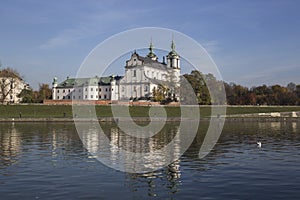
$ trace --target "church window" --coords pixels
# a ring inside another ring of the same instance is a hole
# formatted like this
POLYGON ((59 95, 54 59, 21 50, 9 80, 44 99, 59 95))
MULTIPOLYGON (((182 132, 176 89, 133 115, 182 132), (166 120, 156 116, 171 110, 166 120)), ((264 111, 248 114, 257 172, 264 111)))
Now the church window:
POLYGON ((133 77, 136 77, 136 70, 134 70, 133 73, 133 77))
POLYGON ((93 95, 91 95, 91 98, 93 98, 93 95))
POLYGON ((104 99, 108 98, 106 97, 108 96, 104 95, 104 99))
POLYGON ((85 95, 85 99, 89 98, 87 97, 89 96, 85 95))
POLYGON ((134 86, 133 90, 136 92, 136 86, 134 86))
POLYGON ((59 93, 59 90, 57 90, 57 93, 59 93))
POLYGON ((108 90, 108 88, 106 88, 106 93, 108 90))
POLYGON ((87 91, 87 88, 85 88, 85 91, 87 91))
POLYGON ((68 100, 69 99, 72 97, 68 96, 68 100))
POLYGON ((63 90, 63 93, 65 93, 65 90, 63 90))
POLYGON ((143 91, 147 92, 148 91, 148 87, 149 86, 145 85, 145 90, 143 91))
POLYGON ((125 87, 123 85, 122 90, 123 93, 125 91, 125 87))
POLYGON ((91 88, 91 91, 93 91, 93 88, 91 88))

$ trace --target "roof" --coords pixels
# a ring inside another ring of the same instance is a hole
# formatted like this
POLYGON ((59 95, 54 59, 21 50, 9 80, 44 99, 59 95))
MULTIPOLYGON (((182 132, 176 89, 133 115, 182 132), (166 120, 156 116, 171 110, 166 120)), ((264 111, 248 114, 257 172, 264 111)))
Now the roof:
POLYGON ((112 78, 117 81, 124 77, 120 76, 113 76, 103 77, 99 77, 95 76, 97 77, 87 78, 68 78, 64 81, 58 84, 57 87, 58 88, 69 88, 87 86, 93 86, 106 85, 110 85, 112 78))
MULTIPOLYGON (((147 56, 147 57, 140 56, 140 55, 135 52, 132 54, 132 58, 133 56, 137 56, 137 57, 141 62, 142 60, 142 65, 145 65, 151 67, 160 69, 165 70, 167 70, 167 65, 166 63, 162 63, 157 60, 154 60, 147 56)), ((136 66, 125 66, 128 68, 134 67, 136 66)), ((127 63, 129 60, 126 61, 126 62, 127 63)))

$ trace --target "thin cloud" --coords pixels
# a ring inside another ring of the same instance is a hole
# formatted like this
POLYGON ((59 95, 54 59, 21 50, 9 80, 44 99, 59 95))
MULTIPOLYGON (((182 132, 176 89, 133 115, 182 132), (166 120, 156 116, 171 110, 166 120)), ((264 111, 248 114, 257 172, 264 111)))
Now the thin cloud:
POLYGON ((133 18, 140 18, 136 16, 142 16, 149 12, 153 12, 153 8, 141 9, 139 10, 132 8, 121 11, 119 10, 112 11, 108 9, 106 9, 110 11, 103 11, 100 13, 85 16, 85 17, 77 26, 73 28, 69 28, 61 31, 55 36, 49 39, 44 43, 39 46, 40 49, 47 49, 65 46, 73 43, 79 40, 98 35, 104 32, 109 29, 112 29, 116 23, 121 24, 128 24, 129 21, 133 21, 133 18), (130 15, 127 13, 131 13, 130 15))
POLYGON ((264 84, 268 82, 268 83, 272 82, 277 83, 284 81, 285 82, 290 82, 293 80, 280 80, 278 79, 282 79, 282 75, 285 73, 292 74, 294 73, 292 72, 299 71, 300 67, 300 66, 296 65, 292 65, 288 66, 281 66, 269 68, 265 68, 261 67, 261 69, 249 74, 240 76, 240 78, 237 78, 236 81, 239 82, 247 83, 249 85, 253 85, 253 83, 260 83, 264 84), (279 78, 274 78, 274 77, 278 77, 279 78))

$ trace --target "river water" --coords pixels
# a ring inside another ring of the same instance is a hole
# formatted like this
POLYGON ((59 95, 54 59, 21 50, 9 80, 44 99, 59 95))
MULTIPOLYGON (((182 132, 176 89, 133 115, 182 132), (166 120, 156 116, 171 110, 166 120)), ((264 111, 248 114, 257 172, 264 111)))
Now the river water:
MULTIPOLYGON (((220 138, 212 150, 206 157, 199 159, 198 154, 203 138, 202 131, 209 125, 203 122, 199 131, 189 149, 178 159, 169 165, 153 172, 135 174, 122 172, 108 167, 100 162, 90 153, 94 147, 84 146, 77 133, 73 123, 0 123, 0 199, 300 199, 300 122, 226 122, 220 138), (256 145, 257 140, 262 142, 261 148, 256 145)), ((176 123, 167 123, 162 134, 156 138, 155 148, 160 148, 168 142, 167 138, 176 132, 176 123)), ((109 123, 103 124, 106 134, 112 141, 115 137, 116 125, 109 123)), ((155 159, 151 162, 156 163, 155 159)))

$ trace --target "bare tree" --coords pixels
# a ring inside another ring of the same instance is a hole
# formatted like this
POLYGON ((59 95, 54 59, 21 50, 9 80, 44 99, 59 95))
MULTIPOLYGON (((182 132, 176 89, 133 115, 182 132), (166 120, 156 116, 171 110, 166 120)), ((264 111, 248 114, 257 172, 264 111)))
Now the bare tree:
POLYGON ((11 68, 6 68, 1 70, 0 71, 0 103, 4 104, 6 102, 10 102, 11 100, 11 98, 7 98, 11 93, 12 95, 13 91, 17 86, 16 81, 18 80, 22 80, 19 74, 16 70, 14 70, 11 68))

